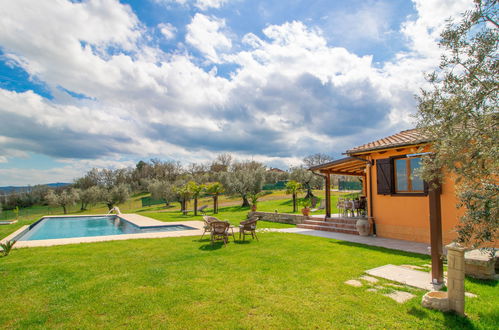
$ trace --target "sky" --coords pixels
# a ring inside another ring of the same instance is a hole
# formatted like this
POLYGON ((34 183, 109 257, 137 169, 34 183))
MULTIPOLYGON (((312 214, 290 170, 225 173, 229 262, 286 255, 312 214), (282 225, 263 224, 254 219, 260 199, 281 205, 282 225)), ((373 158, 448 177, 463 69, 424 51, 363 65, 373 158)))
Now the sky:
POLYGON ((99 0, 77 1, 55 0, 0 0, 0 186, 70 182, 92 168, 118 168, 134 166, 141 159, 179 160, 184 164, 211 161, 217 154, 229 152, 238 160, 255 160, 284 169, 298 164, 304 156, 319 152, 339 158, 345 150, 415 126, 416 94, 426 86, 424 74, 437 69, 441 52, 438 45, 439 35, 448 17, 455 17, 473 5, 471 0, 177 0, 99 0))

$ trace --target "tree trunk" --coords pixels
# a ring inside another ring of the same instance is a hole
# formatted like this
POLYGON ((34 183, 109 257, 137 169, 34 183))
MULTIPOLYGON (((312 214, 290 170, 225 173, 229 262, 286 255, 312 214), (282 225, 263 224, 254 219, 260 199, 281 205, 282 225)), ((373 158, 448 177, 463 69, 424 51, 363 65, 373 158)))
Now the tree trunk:
POLYGON ((243 200, 242 207, 250 207, 250 204, 248 200, 246 195, 243 195, 242 198, 243 200))
POLYGON ((62 205, 62 207, 65 215, 66 213, 67 215, 67 210, 65 205, 62 205))
POLYGON ((307 187, 307 193, 305 197, 307 199, 314 197, 315 197, 312 192, 312 190, 308 184, 307 187))
POLYGON ((195 198, 194 199, 194 216, 195 216, 199 215, 197 213, 198 200, 197 197, 195 198))
POLYGON ((82 200, 80 211, 82 211, 86 210, 86 205, 82 200))
POLYGON ((296 195, 294 192, 292 196, 293 198, 293 212, 297 212, 296 199, 296 195))
POLYGON ((182 200, 181 203, 182 213, 185 215, 187 215, 187 207, 186 207, 187 205, 186 200, 182 200))
POLYGON ((114 204, 112 203, 106 203, 109 211, 114 207, 114 204))
POLYGON ((214 206, 215 210, 214 213, 218 214, 218 195, 215 195, 214 200, 214 206))

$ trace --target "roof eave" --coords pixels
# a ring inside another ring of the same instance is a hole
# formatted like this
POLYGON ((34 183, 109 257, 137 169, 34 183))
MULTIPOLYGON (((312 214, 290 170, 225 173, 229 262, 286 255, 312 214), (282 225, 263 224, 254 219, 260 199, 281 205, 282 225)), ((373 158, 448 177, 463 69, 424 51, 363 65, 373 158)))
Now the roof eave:
POLYGON ((431 141, 429 140, 420 140, 422 141, 392 145, 388 147, 387 146, 383 146, 370 148, 358 150, 353 150, 351 149, 341 154, 351 156, 365 154, 382 151, 400 148, 403 147, 405 148, 413 146, 419 146, 427 144, 431 141))

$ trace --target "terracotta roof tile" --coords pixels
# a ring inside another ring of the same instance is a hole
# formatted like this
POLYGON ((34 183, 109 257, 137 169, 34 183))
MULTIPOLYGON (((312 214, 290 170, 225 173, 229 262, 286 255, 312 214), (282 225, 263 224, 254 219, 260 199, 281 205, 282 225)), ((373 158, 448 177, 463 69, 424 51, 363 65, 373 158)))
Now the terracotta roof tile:
POLYGON ((346 151, 346 154, 355 154, 361 152, 372 151, 380 149, 403 146, 412 145, 422 143, 429 142, 429 139, 424 136, 418 129, 409 129, 390 136, 374 141, 368 143, 351 149, 346 151))

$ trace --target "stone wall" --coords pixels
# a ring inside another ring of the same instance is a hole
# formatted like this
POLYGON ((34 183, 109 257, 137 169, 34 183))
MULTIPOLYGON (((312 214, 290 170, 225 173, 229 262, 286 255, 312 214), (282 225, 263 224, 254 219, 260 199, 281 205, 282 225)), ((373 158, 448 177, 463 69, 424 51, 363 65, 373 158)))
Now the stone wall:
POLYGON ((273 212, 260 212, 256 211, 258 212, 250 212, 248 213, 248 217, 255 216, 259 216, 261 220, 269 221, 273 222, 291 224, 300 224, 304 222, 307 218, 307 217, 302 215, 296 214, 277 213, 273 212))

